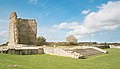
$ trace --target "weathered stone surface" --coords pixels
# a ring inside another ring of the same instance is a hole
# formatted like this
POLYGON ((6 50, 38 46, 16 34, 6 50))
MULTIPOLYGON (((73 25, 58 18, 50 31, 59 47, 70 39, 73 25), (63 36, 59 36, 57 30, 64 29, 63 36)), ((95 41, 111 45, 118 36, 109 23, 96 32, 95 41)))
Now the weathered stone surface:
POLYGON ((24 47, 13 47, 9 46, 7 47, 0 47, 1 51, 0 49, 0 53, 11 54, 24 55, 39 54, 46 54, 55 55, 68 57, 77 58, 83 58, 81 59, 87 58, 87 57, 96 55, 104 53, 108 53, 108 52, 99 48, 95 47, 92 47, 88 46, 90 47, 80 46, 66 47, 62 48, 64 47, 54 47, 40 46, 34 47, 36 46, 31 47, 33 46, 29 47, 28 46, 24 47))
POLYGON ((12 46, 16 46, 18 44, 32 45, 36 45, 36 41, 37 29, 37 24, 35 19, 25 19, 17 18, 17 16, 16 12, 12 12, 10 16, 9 31, 9 44, 7 45, 12 46))
POLYGON ((67 47, 69 48, 63 47, 65 48, 58 47, 60 48, 56 47, 45 47, 44 49, 44 53, 47 54, 54 55, 63 56, 75 58, 87 58, 88 56, 92 56, 104 53, 108 52, 99 48, 93 47, 86 47, 76 46, 71 48, 67 47))

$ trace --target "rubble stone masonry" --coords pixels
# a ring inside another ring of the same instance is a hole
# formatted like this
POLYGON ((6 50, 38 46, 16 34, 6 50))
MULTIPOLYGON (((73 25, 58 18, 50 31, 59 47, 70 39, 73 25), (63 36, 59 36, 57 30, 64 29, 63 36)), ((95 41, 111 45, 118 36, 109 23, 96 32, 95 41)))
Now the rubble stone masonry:
POLYGON ((7 45, 12 46, 16 46, 18 44, 32 45, 36 45, 37 30, 37 24, 35 19, 25 19, 17 18, 17 16, 16 12, 12 12, 10 16, 9 31, 9 44, 7 45))

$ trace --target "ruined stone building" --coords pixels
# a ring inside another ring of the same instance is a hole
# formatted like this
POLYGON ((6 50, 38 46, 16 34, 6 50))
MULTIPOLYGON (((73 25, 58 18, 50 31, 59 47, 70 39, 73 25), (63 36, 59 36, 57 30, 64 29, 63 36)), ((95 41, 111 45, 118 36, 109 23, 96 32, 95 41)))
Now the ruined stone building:
POLYGON ((11 46, 15 46, 19 44, 30 45, 36 45, 37 30, 37 24, 35 19, 25 19, 17 18, 17 16, 16 12, 12 12, 10 16, 9 31, 9 44, 7 45, 11 46))

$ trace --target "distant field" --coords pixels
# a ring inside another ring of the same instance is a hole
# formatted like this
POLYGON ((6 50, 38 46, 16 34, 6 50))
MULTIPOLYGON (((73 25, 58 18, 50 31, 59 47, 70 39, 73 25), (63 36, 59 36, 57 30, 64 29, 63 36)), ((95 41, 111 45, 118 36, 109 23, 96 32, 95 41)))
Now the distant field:
POLYGON ((120 69, 120 49, 107 49, 109 52, 109 54, 106 54, 92 57, 85 59, 76 59, 67 57, 53 56, 44 54, 40 55, 12 55, 4 54, 0 54, 0 69, 120 69))

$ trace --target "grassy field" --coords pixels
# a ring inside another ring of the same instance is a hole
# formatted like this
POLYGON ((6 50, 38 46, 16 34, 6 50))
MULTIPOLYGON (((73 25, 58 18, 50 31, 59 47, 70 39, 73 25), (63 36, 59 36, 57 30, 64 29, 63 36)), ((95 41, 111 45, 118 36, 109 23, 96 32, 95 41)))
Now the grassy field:
POLYGON ((12 55, 4 54, 0 54, 0 69, 120 69, 120 49, 107 49, 109 52, 109 54, 106 54, 92 57, 85 59, 76 59, 67 57, 53 56, 44 54, 42 55, 12 55))

